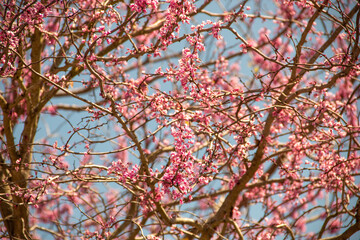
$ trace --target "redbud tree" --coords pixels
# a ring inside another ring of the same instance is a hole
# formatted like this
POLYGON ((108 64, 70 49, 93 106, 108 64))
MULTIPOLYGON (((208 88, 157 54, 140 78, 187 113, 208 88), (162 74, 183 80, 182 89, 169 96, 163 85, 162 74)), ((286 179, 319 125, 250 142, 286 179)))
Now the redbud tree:
POLYGON ((0 6, 0 139, 0 239, 284 239, 348 239, 360 230, 360 128, 359 124, 360 92, 360 3, 353 0, 245 0, 241 1, 181 0, 2 0, 0 6))

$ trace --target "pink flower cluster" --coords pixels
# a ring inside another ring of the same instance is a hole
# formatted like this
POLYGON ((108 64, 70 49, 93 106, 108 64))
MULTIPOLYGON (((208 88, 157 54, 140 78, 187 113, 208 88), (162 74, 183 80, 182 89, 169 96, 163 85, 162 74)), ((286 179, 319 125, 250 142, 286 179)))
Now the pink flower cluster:
POLYGON ((141 13, 141 12, 146 13, 147 11, 146 9, 148 8, 157 9, 159 2, 158 4, 158 0, 135 0, 134 3, 130 4, 130 7, 132 11, 135 11, 141 13))

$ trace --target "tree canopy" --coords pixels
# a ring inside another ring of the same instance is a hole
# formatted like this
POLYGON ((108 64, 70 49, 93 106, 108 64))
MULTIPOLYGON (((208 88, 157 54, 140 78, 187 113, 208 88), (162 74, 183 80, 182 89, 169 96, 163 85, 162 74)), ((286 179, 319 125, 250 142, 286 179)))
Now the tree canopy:
POLYGON ((360 2, 351 0, 244 0, 240 1, 210 0, 45 0, 39 1, 3 0, 0 7, 0 239, 188 239, 348 239, 359 235, 360 225, 360 125, 360 58, 360 2))

